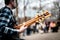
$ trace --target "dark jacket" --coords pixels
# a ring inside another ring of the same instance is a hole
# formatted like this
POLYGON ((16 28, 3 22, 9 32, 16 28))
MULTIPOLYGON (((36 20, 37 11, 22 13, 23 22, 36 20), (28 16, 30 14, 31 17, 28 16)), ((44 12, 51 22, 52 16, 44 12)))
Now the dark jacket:
POLYGON ((6 6, 4 7, 0 10, 0 40, 11 40, 9 39, 13 40, 13 36, 18 34, 18 32, 13 28, 15 27, 13 27, 15 23, 16 25, 16 22, 13 16, 13 13, 11 9, 6 6))

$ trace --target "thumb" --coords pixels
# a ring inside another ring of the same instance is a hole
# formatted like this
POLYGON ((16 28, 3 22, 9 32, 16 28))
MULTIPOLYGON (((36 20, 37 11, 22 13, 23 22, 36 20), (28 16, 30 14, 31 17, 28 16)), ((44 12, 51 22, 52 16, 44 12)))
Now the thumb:
POLYGON ((27 27, 22 26, 20 29, 20 32, 25 30, 27 27))

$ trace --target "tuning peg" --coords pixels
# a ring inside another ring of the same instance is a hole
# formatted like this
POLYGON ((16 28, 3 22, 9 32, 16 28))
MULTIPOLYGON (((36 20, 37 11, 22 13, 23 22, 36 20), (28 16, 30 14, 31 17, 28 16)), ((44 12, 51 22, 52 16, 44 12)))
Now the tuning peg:
POLYGON ((35 18, 40 17, 38 13, 37 13, 35 17, 35 18))

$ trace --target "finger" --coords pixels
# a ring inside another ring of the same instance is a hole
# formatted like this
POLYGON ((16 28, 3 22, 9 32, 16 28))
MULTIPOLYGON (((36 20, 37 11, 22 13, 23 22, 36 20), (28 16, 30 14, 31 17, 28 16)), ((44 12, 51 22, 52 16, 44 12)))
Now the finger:
POLYGON ((20 32, 25 30, 27 27, 22 27, 20 30, 20 32))
POLYGON ((23 24, 24 28, 26 25, 25 21, 23 24))

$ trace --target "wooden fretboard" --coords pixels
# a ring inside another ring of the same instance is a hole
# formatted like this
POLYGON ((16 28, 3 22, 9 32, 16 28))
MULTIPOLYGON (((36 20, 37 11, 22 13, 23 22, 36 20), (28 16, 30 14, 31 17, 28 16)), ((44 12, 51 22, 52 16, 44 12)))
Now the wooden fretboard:
MULTIPOLYGON (((51 14, 47 12, 43 13, 45 14, 39 16, 38 14, 35 18, 34 18, 26 22, 25 21, 25 27, 26 25, 27 27, 32 24, 39 20, 41 20, 42 22, 42 20, 47 18, 47 17, 51 16, 51 14)), ((24 24, 19 24, 19 25, 14 28, 18 29, 23 25, 24 25, 24 24)))

